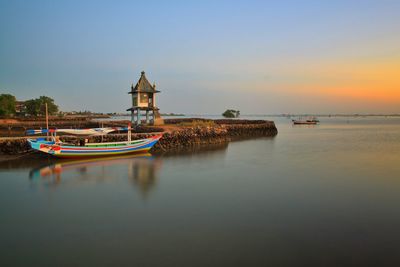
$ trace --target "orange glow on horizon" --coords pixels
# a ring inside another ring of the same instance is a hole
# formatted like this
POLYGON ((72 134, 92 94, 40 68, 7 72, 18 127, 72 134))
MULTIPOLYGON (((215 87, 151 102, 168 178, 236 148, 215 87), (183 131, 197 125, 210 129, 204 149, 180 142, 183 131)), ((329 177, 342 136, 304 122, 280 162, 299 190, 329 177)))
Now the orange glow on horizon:
POLYGON ((277 72, 284 73, 283 77, 275 81, 268 81, 264 84, 260 84, 256 87, 263 91, 267 88, 270 90, 283 93, 287 95, 295 94, 298 95, 316 95, 331 98, 332 101, 340 101, 340 99, 347 98, 360 101, 374 101, 382 103, 400 103, 400 59, 396 58, 381 60, 368 60, 333 62, 311 62, 307 65, 300 68, 299 66, 282 68, 277 72))

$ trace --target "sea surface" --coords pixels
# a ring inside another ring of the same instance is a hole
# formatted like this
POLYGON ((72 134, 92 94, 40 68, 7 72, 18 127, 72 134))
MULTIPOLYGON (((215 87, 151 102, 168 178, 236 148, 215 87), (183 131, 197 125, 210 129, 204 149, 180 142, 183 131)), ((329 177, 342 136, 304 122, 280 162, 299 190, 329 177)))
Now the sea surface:
POLYGON ((321 124, 316 126, 293 126, 287 118, 260 117, 275 120, 279 132, 276 137, 251 139, 174 155, 157 156, 145 155, 83 161, 31 161, 24 159, 12 164, 0 164, 0 266, 400 266, 400 118, 383 117, 321 118, 321 124))

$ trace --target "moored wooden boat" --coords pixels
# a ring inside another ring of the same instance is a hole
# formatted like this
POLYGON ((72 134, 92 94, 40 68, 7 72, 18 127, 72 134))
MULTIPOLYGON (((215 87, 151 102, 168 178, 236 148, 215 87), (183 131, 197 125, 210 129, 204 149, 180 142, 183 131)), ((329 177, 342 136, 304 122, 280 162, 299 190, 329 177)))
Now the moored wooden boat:
POLYGON ((130 141, 118 142, 91 143, 87 143, 83 145, 79 146, 70 144, 62 143, 58 143, 54 141, 50 141, 34 139, 27 139, 33 149, 56 157, 63 158, 92 157, 106 156, 126 154, 131 153, 141 153, 149 151, 158 141, 163 135, 157 135, 150 138, 130 141))
POLYGON ((150 150, 158 141, 163 136, 159 134, 149 138, 137 140, 131 140, 131 128, 129 124, 127 128, 115 127, 117 128, 103 128, 81 129, 54 129, 32 130, 28 130, 26 134, 42 134, 44 133, 52 135, 48 138, 27 139, 32 149, 60 158, 71 158, 94 157, 119 155, 131 153, 144 153, 150 150), (61 142, 57 137, 57 133, 61 132, 83 136, 104 135, 114 131, 127 131, 127 141, 117 142, 88 143, 81 139, 81 141, 79 145, 61 142))

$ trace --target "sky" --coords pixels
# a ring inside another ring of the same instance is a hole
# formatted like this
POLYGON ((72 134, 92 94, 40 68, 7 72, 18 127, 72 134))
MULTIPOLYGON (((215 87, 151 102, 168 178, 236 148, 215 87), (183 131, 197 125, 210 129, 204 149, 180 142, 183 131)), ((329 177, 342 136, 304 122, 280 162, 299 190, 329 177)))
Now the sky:
POLYGON ((128 92, 132 83, 136 83, 142 69, 151 83, 155 82, 159 91, 157 102, 161 111, 191 114, 220 114, 227 108, 239 109, 244 114, 315 113, 321 114, 344 113, 400 113, 400 1, 393 0, 279 1, 91 1, 10 1, 0 0, 0 93, 11 93, 21 101, 44 95, 51 96, 63 111, 86 110, 97 112, 123 112, 132 105, 128 92))

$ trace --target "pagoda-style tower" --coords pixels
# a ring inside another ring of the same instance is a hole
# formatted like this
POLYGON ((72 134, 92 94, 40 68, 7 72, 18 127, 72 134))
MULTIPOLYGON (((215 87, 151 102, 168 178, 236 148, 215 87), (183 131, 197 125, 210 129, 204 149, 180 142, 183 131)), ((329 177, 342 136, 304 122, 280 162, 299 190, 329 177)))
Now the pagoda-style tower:
POLYGON ((158 110, 160 110, 156 106, 156 93, 161 92, 156 90, 155 84, 151 85, 147 79, 143 70, 140 78, 135 86, 131 85, 131 91, 128 93, 132 95, 132 107, 126 110, 131 112, 131 120, 134 125, 140 125, 141 123, 142 112, 145 111, 146 124, 156 124, 157 119, 161 120, 158 110))

